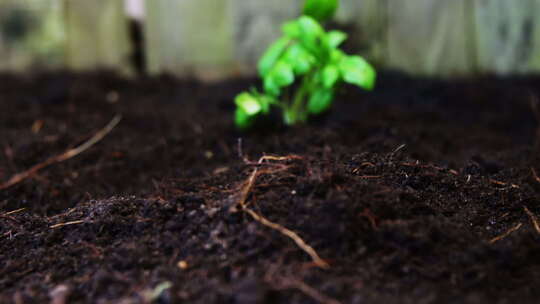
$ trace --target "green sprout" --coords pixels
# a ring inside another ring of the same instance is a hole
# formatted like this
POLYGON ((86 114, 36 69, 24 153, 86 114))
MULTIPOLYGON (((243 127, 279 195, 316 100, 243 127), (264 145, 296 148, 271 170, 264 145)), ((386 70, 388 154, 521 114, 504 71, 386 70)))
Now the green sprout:
POLYGON ((326 32, 320 22, 328 19, 334 14, 338 4, 338 0, 307 0, 304 9, 304 15, 283 25, 282 30, 283 35, 268 48, 258 62, 258 72, 263 81, 263 92, 253 89, 248 92, 243 92, 236 96, 235 101, 236 106, 235 125, 241 129, 248 129, 260 116, 269 114, 272 107, 281 109, 285 124, 292 125, 306 122, 310 115, 318 115, 328 110, 331 106, 337 89, 343 82, 355 85, 366 90, 371 90, 374 86, 376 73, 373 67, 362 57, 355 55, 348 55, 338 48, 347 38, 346 34, 340 31, 334 30, 326 32))

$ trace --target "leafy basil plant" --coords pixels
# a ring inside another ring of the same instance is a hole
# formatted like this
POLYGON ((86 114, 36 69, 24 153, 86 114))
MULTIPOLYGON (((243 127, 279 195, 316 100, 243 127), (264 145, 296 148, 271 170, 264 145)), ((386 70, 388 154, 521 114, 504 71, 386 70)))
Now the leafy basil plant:
POLYGON ((334 30, 326 32, 318 20, 328 19, 334 12, 337 6, 337 0, 308 0, 304 8, 304 15, 283 25, 282 30, 283 35, 268 48, 259 61, 258 66, 258 72, 263 81, 263 92, 253 89, 247 92, 243 92, 236 96, 235 101, 236 106, 235 125, 241 129, 248 129, 260 116, 269 114, 272 107, 281 109, 285 124, 292 125, 306 122, 310 115, 318 115, 328 110, 331 106, 337 89, 344 81, 370 91, 374 86, 376 74, 375 70, 366 60, 359 56, 346 54, 338 47, 346 40, 347 35, 340 31, 334 30))

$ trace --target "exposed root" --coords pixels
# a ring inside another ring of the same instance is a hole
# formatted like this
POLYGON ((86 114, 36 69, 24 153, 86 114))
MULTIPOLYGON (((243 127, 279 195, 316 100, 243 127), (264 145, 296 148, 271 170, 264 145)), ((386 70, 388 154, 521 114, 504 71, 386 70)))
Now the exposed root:
POLYGON ((492 179, 489 179, 489 182, 493 184, 510 188, 520 188, 519 185, 513 184, 509 184, 505 182, 500 181, 492 179))
POLYGON ((263 225, 275 230, 288 237, 294 241, 298 247, 308 254, 312 259, 315 265, 325 269, 329 268, 329 264, 321 258, 313 248, 309 245, 297 234, 295 232, 269 220, 263 216, 248 208, 249 203, 248 199, 249 195, 253 188, 257 177, 263 174, 272 174, 289 169, 289 166, 281 164, 267 164, 275 167, 271 169, 260 169, 261 165, 265 164, 264 161, 272 160, 273 161, 284 161, 296 159, 303 159, 299 156, 293 155, 281 157, 277 156, 263 156, 255 163, 251 162, 244 158, 246 163, 252 165, 256 165, 246 182, 241 191, 239 199, 235 205, 230 208, 230 212, 236 212, 238 205, 242 211, 250 215, 255 220, 263 225))
POLYGON ((85 222, 82 220, 75 220, 77 221, 73 221, 62 223, 56 224, 48 227, 51 229, 59 228, 65 226, 79 224, 81 224, 85 222))
POLYGON ((231 208, 232 212, 239 205, 243 207, 247 206, 247 199, 257 177, 258 176, 264 174, 272 174, 289 169, 290 167, 282 164, 264 163, 264 161, 270 160, 279 161, 283 161, 297 159, 303 159, 299 156, 293 155, 283 157, 267 155, 262 156, 257 162, 253 162, 249 160, 242 155, 243 160, 246 164, 256 166, 255 168, 242 189, 240 198, 236 204, 236 205, 231 208), (261 170, 258 169, 264 165, 277 167, 277 169, 269 170, 271 169, 261 170))
POLYGON ((93 136, 87 141, 76 147, 68 150, 61 154, 50 158, 41 163, 35 165, 27 170, 14 175, 7 181, 1 184, 0 185, 0 190, 3 190, 13 186, 28 178, 34 176, 38 171, 55 163, 58 163, 69 159, 83 152, 98 142, 106 136, 121 120, 121 116, 117 115, 102 129, 100 130, 93 136))
POLYGON ((7 212, 3 214, 2 215, 2 216, 6 216, 10 215, 26 210, 26 208, 21 208, 7 212))
POLYGON ((493 244, 494 243, 505 238, 511 234, 512 233, 520 229, 522 225, 522 223, 518 223, 517 225, 511 228, 507 231, 501 235, 498 236, 490 240, 489 243, 493 244))
POLYGON ((297 245, 300 248, 309 255, 312 259, 315 265, 321 268, 327 269, 329 268, 329 264, 321 258, 313 248, 309 245, 299 236, 294 232, 278 224, 273 222, 258 214, 254 211, 246 207, 242 210, 247 213, 254 219, 260 223, 268 227, 277 231, 293 240, 297 245))
POLYGON ((540 234, 540 226, 539 222, 537 218, 528 208, 524 206, 524 210, 528 215, 530 218, 534 228, 535 228, 536 232, 540 234))
POLYGON ((281 161, 296 160, 300 160, 304 159, 300 156, 296 155, 280 156, 264 155, 256 162, 250 161, 249 159, 245 158, 244 157, 244 162, 249 165, 256 166, 272 166, 283 167, 284 165, 283 164, 269 163, 264 161, 281 161))

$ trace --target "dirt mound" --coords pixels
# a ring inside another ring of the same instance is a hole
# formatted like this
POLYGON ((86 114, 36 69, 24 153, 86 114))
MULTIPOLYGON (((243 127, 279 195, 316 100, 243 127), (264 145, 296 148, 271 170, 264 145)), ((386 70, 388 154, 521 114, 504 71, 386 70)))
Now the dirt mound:
POLYGON ((210 85, 167 78, 127 81, 107 74, 77 75, 61 73, 22 77, 0 75, 0 133, 1 143, 0 176, 3 180, 86 140, 118 113, 124 120, 103 140, 79 156, 43 169, 35 176, 0 192, 0 302, 11 303, 192 303, 502 303, 535 303, 540 295, 536 287, 540 282, 540 230, 538 226, 540 181, 534 105, 540 78, 439 81, 411 79, 391 74, 382 75, 377 92, 367 94, 347 88, 332 113, 310 125, 289 129, 278 126, 245 134, 235 131, 231 119, 233 94, 253 83, 249 80, 210 85), (330 267, 318 267, 310 248, 330 267), (281 156, 256 162, 263 155, 281 156))

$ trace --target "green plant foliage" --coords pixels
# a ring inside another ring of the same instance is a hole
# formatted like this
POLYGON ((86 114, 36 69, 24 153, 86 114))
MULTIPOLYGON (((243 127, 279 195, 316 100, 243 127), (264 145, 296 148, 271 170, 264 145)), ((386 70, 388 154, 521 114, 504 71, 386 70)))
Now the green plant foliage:
POLYGON ((311 17, 315 19, 320 21, 324 21, 332 18, 337 10, 339 2, 338 0, 307 0, 304 7, 303 14, 311 17))
POLYGON ((334 91, 329 88, 320 88, 314 91, 313 91, 310 97, 308 104, 308 110, 310 114, 316 114, 314 115, 320 114, 329 109, 331 105, 334 95, 334 91))
POLYGON ((259 74, 263 81, 263 93, 253 89, 249 92, 244 92, 238 95, 235 100, 237 108, 235 116, 235 124, 242 129, 249 128, 259 116, 268 114, 272 106, 282 109, 284 122, 289 125, 305 122, 310 115, 318 115, 330 109, 337 89, 342 83, 349 83, 367 90, 373 89, 375 82, 376 73, 373 67, 360 56, 346 54, 338 48, 346 40, 347 35, 340 31, 332 31, 326 32, 317 20, 323 20, 322 16, 326 16, 337 7, 337 1, 309 1, 305 2, 309 13, 284 24, 282 28, 283 36, 271 45, 260 59, 258 66, 259 74), (322 8, 316 9, 316 3, 320 4, 322 8))
POLYGON ((367 90, 371 90, 374 86, 375 74, 374 70, 369 63, 359 56, 345 56, 340 60, 339 64, 339 68, 344 81, 358 86, 363 88, 367 90))
POLYGON ((264 77, 270 70, 285 50, 290 42, 290 39, 287 37, 282 37, 272 44, 263 55, 259 61, 258 67, 260 75, 264 77))

